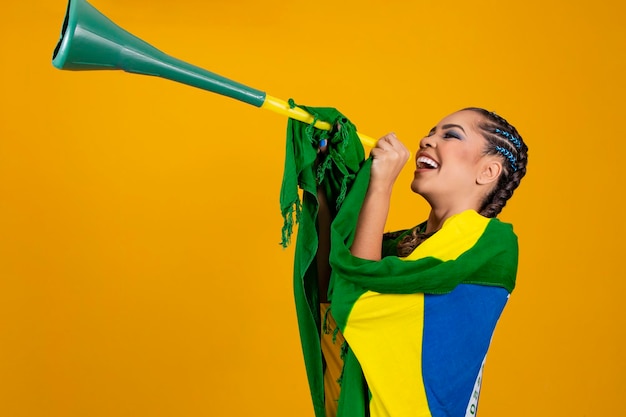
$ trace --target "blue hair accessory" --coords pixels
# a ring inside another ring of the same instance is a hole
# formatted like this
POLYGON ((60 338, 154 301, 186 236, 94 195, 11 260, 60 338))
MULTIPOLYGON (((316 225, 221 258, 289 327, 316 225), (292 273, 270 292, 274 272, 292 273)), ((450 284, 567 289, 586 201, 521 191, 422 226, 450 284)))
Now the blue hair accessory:
POLYGON ((508 150, 502 147, 498 146, 496 146, 496 150, 506 158, 509 162, 514 173, 515 172, 517 171, 517 165, 516 167, 517 160, 515 156, 508 150))
POLYGON ((502 130, 496 127, 495 132, 495 133, 500 135, 504 137, 514 144, 514 145, 517 149, 521 148, 521 142, 519 139, 508 132, 502 130))

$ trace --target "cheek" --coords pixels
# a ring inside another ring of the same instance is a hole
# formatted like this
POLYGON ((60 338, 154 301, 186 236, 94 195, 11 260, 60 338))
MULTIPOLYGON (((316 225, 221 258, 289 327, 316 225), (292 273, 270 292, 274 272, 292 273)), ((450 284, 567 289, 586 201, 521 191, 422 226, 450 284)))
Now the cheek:
POLYGON ((478 150, 471 148, 465 147, 463 148, 458 148, 452 153, 448 159, 451 169, 460 174, 471 175, 475 173, 482 155, 478 150))
POLYGON ((475 166, 475 162, 473 156, 470 152, 457 152, 453 157, 446 159, 446 164, 449 171, 459 174, 467 173, 475 166))

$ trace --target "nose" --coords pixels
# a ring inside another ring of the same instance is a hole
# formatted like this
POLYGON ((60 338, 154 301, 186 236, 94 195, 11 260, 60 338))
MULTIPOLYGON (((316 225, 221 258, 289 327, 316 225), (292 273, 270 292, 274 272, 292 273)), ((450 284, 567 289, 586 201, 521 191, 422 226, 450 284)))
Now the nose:
POLYGON ((436 140, 434 135, 430 135, 425 137, 420 140, 419 145, 420 149, 425 149, 429 147, 431 148, 436 146, 436 140))

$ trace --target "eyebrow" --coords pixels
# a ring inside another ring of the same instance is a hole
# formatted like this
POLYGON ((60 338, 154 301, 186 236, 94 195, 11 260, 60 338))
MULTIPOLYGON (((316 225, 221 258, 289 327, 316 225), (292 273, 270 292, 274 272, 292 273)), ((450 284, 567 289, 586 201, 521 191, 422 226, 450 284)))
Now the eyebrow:
POLYGON ((447 124, 442 126, 442 129, 447 129, 456 127, 457 128, 458 128, 465 133, 465 131, 462 126, 461 126, 457 124, 447 124))
MULTIPOLYGON (((465 133, 466 133, 462 126, 461 126, 457 124, 446 124, 441 127, 443 129, 458 128, 465 133)), ((436 130, 436 126, 429 131, 428 136, 430 136, 434 134, 436 130)))

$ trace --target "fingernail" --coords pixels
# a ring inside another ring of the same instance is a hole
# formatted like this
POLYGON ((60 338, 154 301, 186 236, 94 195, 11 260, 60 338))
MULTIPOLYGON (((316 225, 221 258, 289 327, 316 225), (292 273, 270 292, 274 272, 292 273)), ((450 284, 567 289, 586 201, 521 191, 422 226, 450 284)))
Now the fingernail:
POLYGON ((322 139, 319 144, 320 147, 325 147, 327 144, 327 139, 322 139))

